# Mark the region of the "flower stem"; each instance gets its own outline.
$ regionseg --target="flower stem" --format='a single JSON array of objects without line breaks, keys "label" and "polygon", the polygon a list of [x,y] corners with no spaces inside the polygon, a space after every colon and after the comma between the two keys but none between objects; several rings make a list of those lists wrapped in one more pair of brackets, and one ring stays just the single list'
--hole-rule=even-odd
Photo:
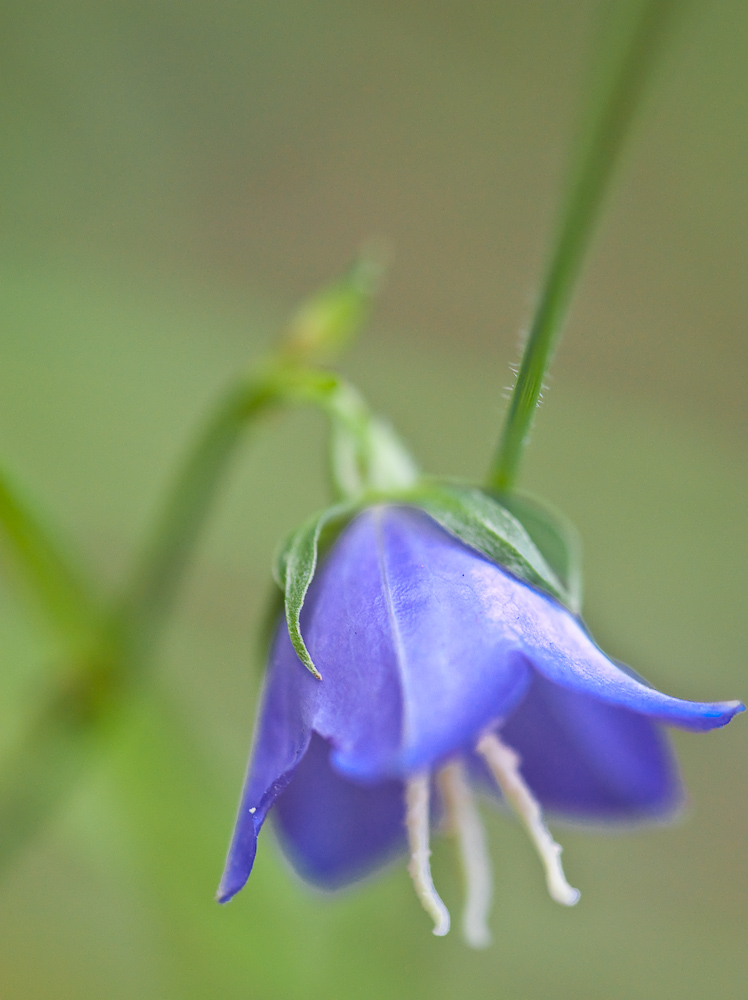
[{"label": "flower stem", "polygon": [[591,126],[580,142],[556,240],[531,326],[497,450],[487,480],[488,487],[498,492],[508,492],[514,487],[548,366],[566,319],[573,292],[578,281],[611,176],[665,34],[668,22],[678,0],[645,0],[616,72],[612,76]]}]

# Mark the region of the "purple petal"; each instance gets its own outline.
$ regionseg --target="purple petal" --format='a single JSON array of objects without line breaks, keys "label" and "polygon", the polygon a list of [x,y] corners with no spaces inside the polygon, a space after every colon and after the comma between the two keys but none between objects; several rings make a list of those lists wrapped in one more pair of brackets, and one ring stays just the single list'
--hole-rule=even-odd
[{"label": "purple petal", "polygon": [[534,668],[550,681],[564,687],[634,711],[668,724],[699,731],[709,730],[726,724],[745,707],[738,701],[707,703],[686,701],[665,695],[631,676],[607,658],[593,642],[579,621],[566,609],[551,598],[516,579],[489,562],[476,560],[473,575],[476,588],[480,588],[491,614],[503,622],[506,634],[505,647],[525,653]]},{"label": "purple petal", "polygon": [[472,745],[477,734],[495,720],[507,715],[523,697],[530,677],[526,662],[508,640],[514,639],[494,605],[495,591],[481,586],[485,572],[517,585],[510,577],[444,531],[428,516],[414,508],[383,506],[366,510],[345,530],[314,581],[302,617],[302,633],[323,680],[312,727],[334,744],[333,766],[354,779],[371,780],[400,776],[417,769],[431,767],[437,760]]},{"label": "purple petal", "polygon": [[257,829],[242,797],[223,873],[216,897],[218,903],[226,903],[245,886],[253,867],[257,845]]},{"label": "purple petal", "polygon": [[522,774],[545,809],[578,820],[633,820],[665,815],[676,808],[682,798],[676,765],[668,741],[657,725],[645,716],[553,684],[537,674],[526,698],[501,730],[502,739],[520,753]]},{"label": "purple petal", "polygon": [[218,892],[218,902],[227,902],[245,885],[254,863],[257,836],[268,811],[290,780],[307,750],[311,736],[311,730],[306,720],[311,713],[316,697],[315,680],[300,663],[283,624],[276,637],[262,700],[255,741],[243,790],[224,872]]},{"label": "purple petal", "polygon": [[342,778],[329,764],[330,745],[315,734],[304,758],[287,787],[277,800],[274,811],[275,825],[286,854],[300,875],[310,882],[326,889],[338,888],[362,877],[406,847],[404,823],[404,791],[402,782],[390,779],[367,787]]}]

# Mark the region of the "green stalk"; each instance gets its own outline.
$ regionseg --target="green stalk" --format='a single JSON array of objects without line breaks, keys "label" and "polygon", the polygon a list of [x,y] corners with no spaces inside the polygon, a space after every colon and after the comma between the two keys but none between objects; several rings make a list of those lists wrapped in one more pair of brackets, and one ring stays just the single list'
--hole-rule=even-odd
[{"label": "green stalk", "polygon": [[578,156],[578,167],[572,179],[536,312],[533,318],[500,440],[487,480],[487,487],[498,492],[508,492],[514,487],[548,366],[565,322],[569,307],[614,169],[665,35],[669,20],[678,0],[648,0],[644,5],[617,71],[613,76]]}]

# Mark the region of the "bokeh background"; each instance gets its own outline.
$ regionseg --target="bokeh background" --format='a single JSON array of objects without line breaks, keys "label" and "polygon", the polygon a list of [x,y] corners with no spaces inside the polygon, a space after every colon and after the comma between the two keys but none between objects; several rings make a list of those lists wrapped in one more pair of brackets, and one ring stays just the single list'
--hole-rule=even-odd
[{"label": "bokeh background", "polygon": [[[345,363],[376,407],[390,415],[428,471],[479,478],[488,461],[551,233],[597,20],[597,4],[583,0],[370,0],[181,0],[5,0],[2,6],[2,104],[0,456],[108,588],[122,578],[180,455],[222,386],[258,356],[296,301],[342,269],[363,238],[386,238],[395,260],[369,330]],[[548,901],[533,851],[512,822],[486,810],[497,880],[493,948],[480,954],[431,936],[402,864],[352,891],[331,898],[311,893],[289,872],[267,830],[250,886],[227,908],[213,903],[245,762],[260,675],[255,635],[268,589],[268,563],[278,538],[324,502],[323,424],[307,414],[284,416],[247,444],[227,483],[149,685],[53,821],[16,863],[0,892],[0,996],[22,1000],[410,998],[739,998],[748,972],[748,732],[744,721],[709,736],[675,735],[690,796],[689,809],[675,826],[620,834],[560,831],[568,873],[584,899],[570,912]],[[748,10],[742,2],[694,0],[678,23],[627,149],[537,422],[522,485],[546,496],[576,521],[585,542],[586,618],[603,646],[669,692],[696,699],[748,698],[747,378],[748,374]],[[4,572],[0,581],[0,750],[24,727],[59,651]],[[434,875],[456,913],[461,891],[449,843],[436,843]]]}]

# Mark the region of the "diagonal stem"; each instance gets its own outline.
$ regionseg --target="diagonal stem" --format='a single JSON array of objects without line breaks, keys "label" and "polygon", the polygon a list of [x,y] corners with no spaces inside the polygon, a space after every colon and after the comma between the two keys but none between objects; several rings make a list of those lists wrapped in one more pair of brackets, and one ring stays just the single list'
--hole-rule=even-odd
[{"label": "diagonal stem", "polygon": [[578,168],[572,178],[557,237],[532,323],[497,450],[487,480],[488,487],[498,492],[509,492],[515,485],[521,460],[552,353],[562,330],[610,180],[678,0],[646,0],[622,59],[580,152]]}]

